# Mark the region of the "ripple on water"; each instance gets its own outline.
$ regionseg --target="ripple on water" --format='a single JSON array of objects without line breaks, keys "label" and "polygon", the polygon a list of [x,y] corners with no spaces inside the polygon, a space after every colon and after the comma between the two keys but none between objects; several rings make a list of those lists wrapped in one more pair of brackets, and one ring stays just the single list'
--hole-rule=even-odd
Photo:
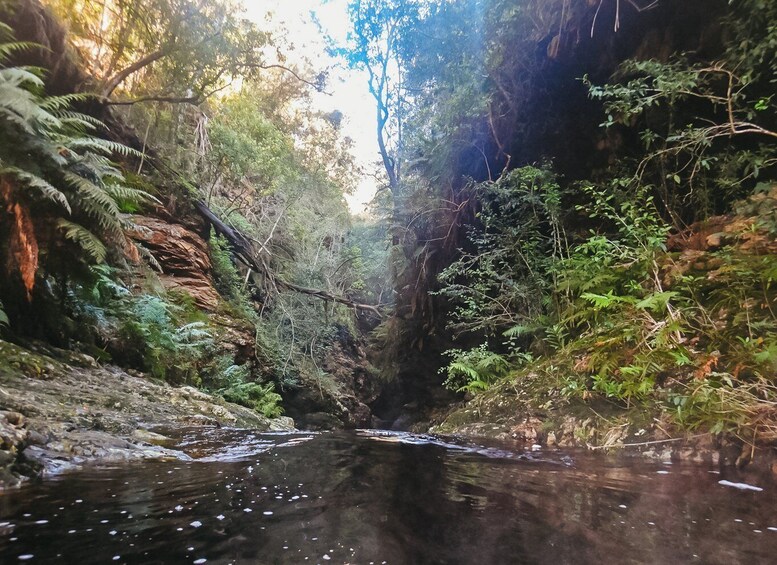
[{"label": "ripple on water", "polygon": [[669,475],[660,464],[613,459],[577,452],[527,451],[504,444],[482,444],[428,435],[363,431],[349,434],[262,434],[248,430],[205,430],[200,442],[195,431],[185,430],[181,441],[199,461],[156,462],[111,469],[89,469],[5,495],[0,510],[0,562],[12,562],[26,556],[39,562],[71,561],[108,562],[118,556],[121,562],[148,562],[150,554],[165,562],[239,562],[460,563],[594,563],[620,561],[687,562],[696,554],[699,562],[716,562],[717,556],[747,554],[752,562],[767,562],[777,551],[777,529],[771,510],[777,502],[770,478],[726,477],[733,482],[762,485],[760,492],[721,487],[707,467],[674,465]]}]

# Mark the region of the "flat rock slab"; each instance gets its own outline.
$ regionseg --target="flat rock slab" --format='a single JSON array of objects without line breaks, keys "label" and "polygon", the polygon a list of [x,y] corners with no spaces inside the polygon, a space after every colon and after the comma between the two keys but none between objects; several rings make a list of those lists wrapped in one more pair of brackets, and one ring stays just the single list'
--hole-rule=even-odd
[{"label": "flat rock slab", "polygon": [[57,351],[67,358],[63,361],[43,352],[35,352],[0,340],[0,487],[18,484],[24,477],[56,473],[94,462],[117,462],[143,459],[188,458],[182,452],[169,449],[173,442],[152,430],[184,425],[223,426],[255,429],[261,431],[291,431],[295,423],[289,418],[269,419],[247,408],[230,403],[191,387],[173,387],[165,383],[131,375],[116,366],[100,366],[92,360]]}]

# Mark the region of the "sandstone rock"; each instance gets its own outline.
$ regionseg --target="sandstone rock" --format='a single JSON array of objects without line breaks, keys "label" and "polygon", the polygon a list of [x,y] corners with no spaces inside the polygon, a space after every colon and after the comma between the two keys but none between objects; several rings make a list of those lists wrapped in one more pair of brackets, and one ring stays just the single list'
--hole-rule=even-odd
[{"label": "sandstone rock", "polygon": [[525,442],[537,443],[540,436],[540,430],[542,425],[542,421],[534,417],[525,418],[525,421],[513,427],[510,431],[510,437],[517,440]]},{"label": "sandstone rock", "polygon": [[160,278],[167,290],[178,290],[188,293],[203,310],[216,311],[220,297],[213,284],[210,276],[212,269],[207,244],[199,235],[180,225],[167,222],[157,218],[142,216],[133,216],[132,220],[137,227],[130,235],[150,250],[162,267],[163,273]]},{"label": "sandstone rock", "polygon": [[150,444],[152,445],[163,446],[173,441],[171,438],[157,433],[142,429],[137,429],[132,434],[132,439],[138,441]]},{"label": "sandstone rock", "polygon": [[270,429],[272,431],[290,431],[295,429],[295,423],[293,419],[289,417],[277,417],[269,421]]}]

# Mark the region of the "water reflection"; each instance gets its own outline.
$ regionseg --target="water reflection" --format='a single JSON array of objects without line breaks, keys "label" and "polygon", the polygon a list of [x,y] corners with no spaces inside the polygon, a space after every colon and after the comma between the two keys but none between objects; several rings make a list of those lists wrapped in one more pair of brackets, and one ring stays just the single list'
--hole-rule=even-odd
[{"label": "water reflection", "polygon": [[744,482],[742,477],[723,477],[708,467],[666,465],[572,453],[549,452],[529,453],[503,446],[484,446],[430,437],[367,431],[331,434],[265,434],[236,430],[183,430],[178,444],[193,460],[91,470],[50,480],[0,497],[0,561],[99,563],[339,563],[390,564],[615,563],[770,563],[777,550],[776,489],[770,478],[758,478],[762,492],[726,487],[718,481]]}]

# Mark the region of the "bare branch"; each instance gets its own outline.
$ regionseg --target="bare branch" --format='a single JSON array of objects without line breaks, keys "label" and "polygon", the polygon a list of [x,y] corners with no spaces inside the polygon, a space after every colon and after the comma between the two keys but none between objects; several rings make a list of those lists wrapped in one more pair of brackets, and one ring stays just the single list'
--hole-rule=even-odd
[{"label": "bare branch", "polygon": [[332,92],[327,92],[323,87],[323,85],[317,82],[313,82],[302,77],[294,70],[281,64],[273,63],[275,64],[256,64],[252,63],[245,65],[245,68],[252,69],[280,69],[292,75],[296,79],[314,88],[319,92],[331,96]]},{"label": "bare branch", "polygon": [[180,104],[189,104],[198,106],[213,95],[230,87],[233,83],[231,82],[222,86],[207,93],[201,93],[196,95],[177,97],[179,96],[157,95],[146,96],[130,100],[122,100],[116,101],[105,99],[103,101],[106,105],[119,106],[126,106],[149,102]]},{"label": "bare branch", "polygon": [[174,49],[173,44],[169,44],[143,57],[134,63],[123,69],[107,80],[101,94],[105,98],[109,98],[120,84],[128,77],[141,69],[170,54]]},{"label": "bare branch", "polygon": [[326,301],[339,303],[353,308],[357,310],[371,312],[379,317],[383,317],[377,306],[358,303],[345,297],[336,295],[327,291],[303,287],[286,281],[277,276],[269,267],[262,258],[255,254],[248,238],[238,231],[222,222],[201,200],[195,203],[198,212],[212,225],[216,232],[225,237],[230,243],[236,258],[249,268],[264,275],[276,287],[316,297]]}]

